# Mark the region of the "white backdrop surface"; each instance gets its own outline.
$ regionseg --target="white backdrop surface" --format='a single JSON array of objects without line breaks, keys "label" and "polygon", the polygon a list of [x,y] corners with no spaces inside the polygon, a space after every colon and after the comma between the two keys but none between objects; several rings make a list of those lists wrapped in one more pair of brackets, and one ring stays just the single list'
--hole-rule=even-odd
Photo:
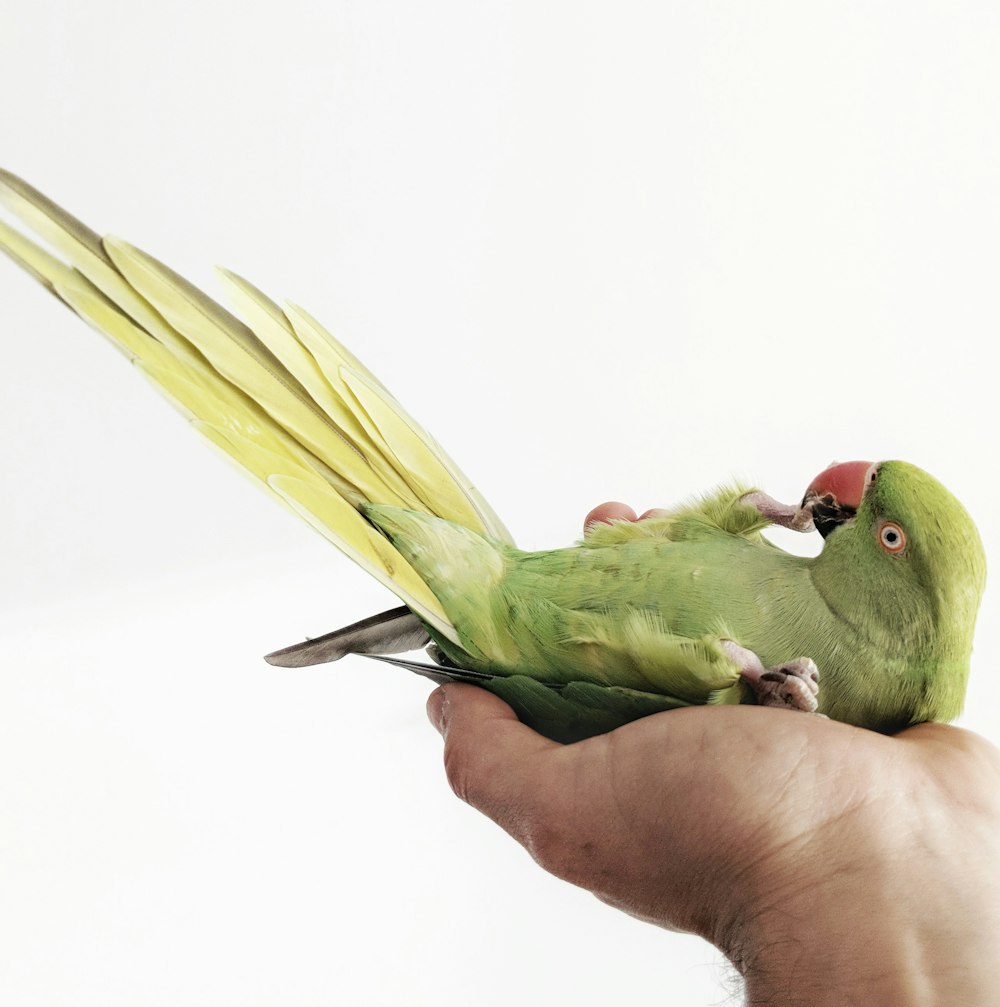
[{"label": "white backdrop surface", "polygon": [[[737,475],[791,501],[830,459],[904,457],[939,475],[978,518],[993,568],[999,569],[996,368],[1000,150],[1000,13],[981,4],[465,2],[187,3],[39,0],[6,17],[0,37],[0,159],[100,230],[121,234],[209,288],[216,261],[309,308],[360,355],[475,479],[524,547],[569,544],[588,508],[605,498],[662,506]],[[209,452],[115,352],[14,268],[0,261],[0,459],[0,1002],[14,1004],[711,1004],[727,999],[716,954],[702,942],[635,923],[541,872],[511,840],[450,795],[440,765],[440,741],[423,716],[426,682],[360,661],[296,673],[268,668],[260,654],[386,607],[392,597]],[[991,585],[984,603],[964,724],[1000,743],[997,590]]]}]

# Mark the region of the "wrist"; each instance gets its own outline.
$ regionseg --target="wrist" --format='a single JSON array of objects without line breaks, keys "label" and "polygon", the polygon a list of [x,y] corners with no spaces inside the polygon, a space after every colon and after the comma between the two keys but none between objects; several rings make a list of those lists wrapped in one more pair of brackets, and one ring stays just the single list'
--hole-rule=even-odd
[{"label": "wrist", "polygon": [[810,1005],[877,1004],[975,1007],[996,1004],[995,964],[1000,958],[1000,895],[995,884],[957,863],[931,858],[919,884],[914,886],[913,863],[895,857],[876,865],[862,862],[828,866],[823,873],[824,881],[799,887],[796,893],[780,892],[743,932],[741,941],[730,946],[730,958],[745,977],[748,1007]]}]

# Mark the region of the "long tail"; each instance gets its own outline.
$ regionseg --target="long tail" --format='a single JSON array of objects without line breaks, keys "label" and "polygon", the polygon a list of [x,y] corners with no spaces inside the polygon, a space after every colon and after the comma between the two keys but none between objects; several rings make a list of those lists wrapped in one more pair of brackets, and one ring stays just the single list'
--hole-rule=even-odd
[{"label": "long tail", "polygon": [[387,504],[433,514],[500,541],[512,542],[509,534],[493,511],[441,447],[409,417],[381,383],[347,350],[302,309],[287,303],[283,309],[242,278],[220,269],[221,280],[243,322],[158,261],[119,239],[99,236],[21,179],[0,169],[0,203],[49,246],[51,252],[0,220],[0,248],[86,321],[110,338],[180,409],[195,428],[247,470],[260,483],[393,592],[420,618],[454,643],[458,638],[439,601],[413,568],[359,512],[365,503]]}]

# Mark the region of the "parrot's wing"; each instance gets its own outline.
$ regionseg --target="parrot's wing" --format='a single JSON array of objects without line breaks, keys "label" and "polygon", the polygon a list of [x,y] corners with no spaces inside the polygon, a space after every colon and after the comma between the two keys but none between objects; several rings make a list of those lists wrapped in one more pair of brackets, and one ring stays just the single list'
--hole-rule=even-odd
[{"label": "parrot's wing", "polygon": [[645,716],[690,705],[678,698],[616,686],[605,686],[583,681],[566,683],[546,682],[524,675],[498,675],[372,654],[366,656],[410,670],[439,684],[458,682],[474,684],[491,691],[510,705],[524,724],[555,741],[570,743],[607,732]]},{"label": "parrot's wing", "polygon": [[404,668],[439,684],[457,682],[487,686],[494,681],[505,676],[491,673],[459,668],[451,665],[435,664],[381,654],[369,653],[359,655],[381,662]]},{"label": "parrot's wing", "polygon": [[101,237],[20,179],[0,169],[0,203],[50,247],[51,252],[0,220],[0,248],[89,323],[110,338],[181,410],[202,434],[245,468],[261,484],[389,588],[420,618],[452,641],[458,639],[438,600],[414,570],[357,510],[368,502],[383,503],[435,514],[499,541],[510,542],[509,533],[458,467],[354,356],[299,307],[279,307],[244,279],[222,271],[222,282],[246,321],[238,319],[161,263],[121,240]]},{"label": "parrot's wing", "polygon": [[391,654],[419,649],[431,642],[423,623],[405,606],[377,614],[338,630],[281,649],[265,655],[265,660],[272,665],[283,667],[304,667],[336,661],[349,654]]},{"label": "parrot's wing", "polygon": [[523,723],[553,740],[570,743],[608,732],[642,717],[688,705],[672,697],[615,686],[604,686],[580,681],[553,688],[525,675],[515,675],[487,682],[484,686],[509,704]]}]

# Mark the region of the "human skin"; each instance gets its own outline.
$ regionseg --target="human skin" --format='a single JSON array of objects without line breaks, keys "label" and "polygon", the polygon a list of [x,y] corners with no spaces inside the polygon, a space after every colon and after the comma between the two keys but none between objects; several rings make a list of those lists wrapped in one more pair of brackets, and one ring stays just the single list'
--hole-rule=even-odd
[{"label": "human skin", "polygon": [[[506,704],[482,689],[458,684],[439,688],[428,698],[428,715],[444,736],[447,777],[456,793],[506,829],[546,871],[591,891],[607,904],[659,926],[698,934],[718,946],[745,978],[748,1004],[992,1005],[1000,1002],[995,965],[1000,959],[1000,751],[975,734],[942,724],[923,724],[889,737],[801,712],[751,706],[686,708],[648,717],[601,736],[564,747],[523,726]],[[597,508],[587,519],[634,518],[634,513]]]}]

